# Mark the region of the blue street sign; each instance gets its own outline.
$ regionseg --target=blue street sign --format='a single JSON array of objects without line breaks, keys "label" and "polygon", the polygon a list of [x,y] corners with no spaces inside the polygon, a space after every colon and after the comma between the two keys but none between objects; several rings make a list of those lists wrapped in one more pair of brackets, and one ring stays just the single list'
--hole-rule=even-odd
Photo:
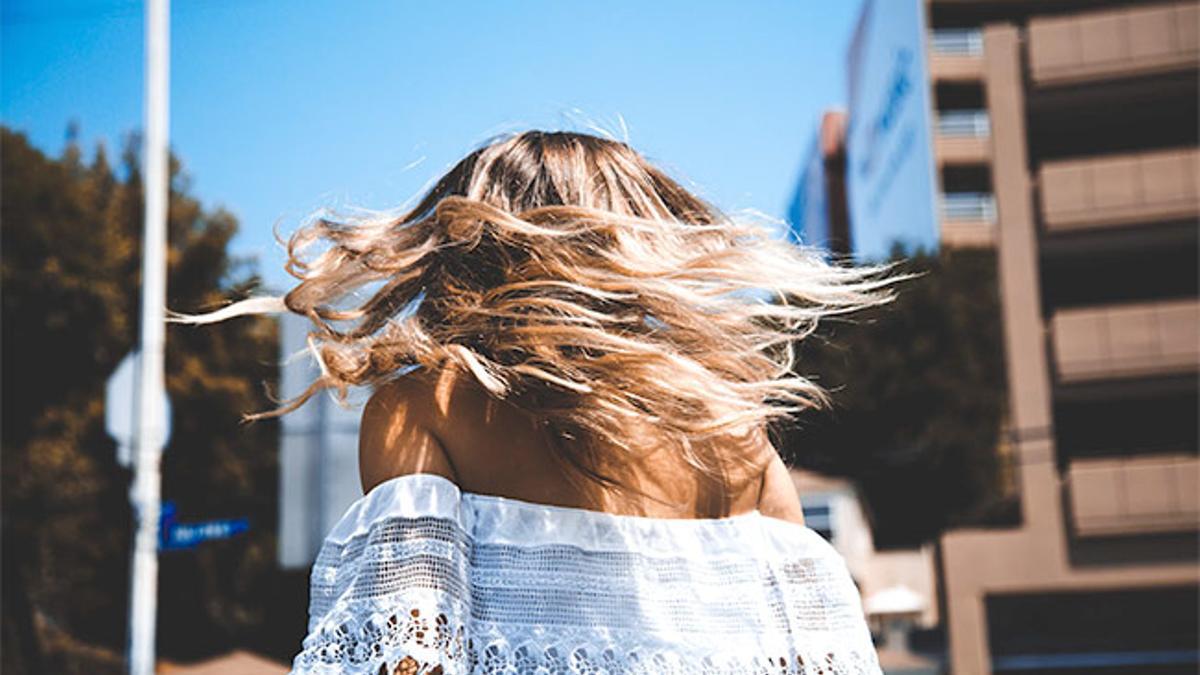
[{"label": "blue street sign", "polygon": [[178,550],[194,548],[198,544],[205,541],[229,538],[249,530],[249,521],[245,518],[212,520],[192,523],[175,523],[176,508],[173,502],[163,502],[161,510],[160,533],[160,550]]}]

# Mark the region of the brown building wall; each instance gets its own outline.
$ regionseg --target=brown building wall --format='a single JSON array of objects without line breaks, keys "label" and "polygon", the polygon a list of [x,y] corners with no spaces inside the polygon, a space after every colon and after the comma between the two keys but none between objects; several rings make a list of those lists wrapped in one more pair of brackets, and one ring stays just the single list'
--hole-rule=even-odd
[{"label": "brown building wall", "polygon": [[[991,174],[998,215],[995,231],[1003,306],[1012,441],[1018,461],[1023,523],[1018,529],[951,532],[942,539],[950,667],[955,674],[992,673],[996,627],[989,624],[989,598],[1054,598],[1058,594],[1148,593],[1152,588],[1189,596],[1200,582],[1194,546],[1200,513],[1195,493],[1200,470],[1194,443],[1171,454],[1142,454],[1083,460],[1071,458],[1057,446],[1055,417],[1063,393],[1087,379],[1088,396],[1120,399],[1132,381],[1141,388],[1191,386],[1197,379],[1199,308],[1194,292],[1128,302],[1073,296],[1074,308],[1047,307],[1044,268],[1050,250],[1066,250],[1097,237],[1119,237],[1122,246],[1136,247],[1183,221],[1194,224],[1199,214],[1195,146],[1141,148],[1092,156],[1047,158],[1029,131],[1029,97],[1086,80],[1090,88],[1178,71],[1195,78],[1198,68],[1193,26],[1164,28],[1166,20],[1200,22],[1196,2],[1176,2],[1030,20],[1028,29],[1012,24],[993,24],[984,31],[983,76],[991,128]],[[1122,37],[1123,46],[1084,49],[1068,59],[1061,43],[1049,48],[1041,41],[1075,35],[1077,45],[1096,45],[1095,30]],[[1169,41],[1148,58],[1149,35],[1160,36],[1169,30]],[[1194,260],[1178,273],[1197,274]],[[1180,239],[1180,245],[1195,245],[1195,234]]]}]

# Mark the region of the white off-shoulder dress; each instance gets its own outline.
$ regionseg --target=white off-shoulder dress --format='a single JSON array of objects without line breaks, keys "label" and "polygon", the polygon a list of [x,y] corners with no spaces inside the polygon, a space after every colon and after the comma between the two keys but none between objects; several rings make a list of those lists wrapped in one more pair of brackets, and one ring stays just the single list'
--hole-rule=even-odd
[{"label": "white off-shoulder dress", "polygon": [[438,475],[409,475],[382,483],[352,505],[326,538],[312,570],[308,633],[293,665],[295,673],[377,673],[657,675],[682,674],[805,674],[840,675],[881,672],[857,592],[842,557],[814,530],[752,512],[719,519],[684,520],[615,515],[468,493]]}]

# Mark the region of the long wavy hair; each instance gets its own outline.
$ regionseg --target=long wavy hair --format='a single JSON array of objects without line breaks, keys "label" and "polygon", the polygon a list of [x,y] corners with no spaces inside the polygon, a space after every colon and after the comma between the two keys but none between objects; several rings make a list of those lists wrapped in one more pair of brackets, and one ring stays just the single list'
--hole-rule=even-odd
[{"label": "long wavy hair", "polygon": [[[286,269],[300,281],[285,296],[251,298],[199,317],[172,313],[173,322],[205,323],[251,313],[293,312],[312,319],[309,346],[321,373],[304,392],[273,410],[245,415],[248,420],[286,414],[323,389],[334,389],[343,403],[350,385],[377,385],[418,368],[435,373],[450,367],[466,374],[494,396],[529,412],[552,432],[565,459],[596,481],[622,487],[604,467],[620,465],[618,453],[668,449],[700,473],[723,475],[727,458],[708,450],[727,440],[762,434],[771,420],[830,403],[827,392],[797,371],[795,347],[824,318],[891,301],[890,285],[908,275],[890,275],[894,263],[858,267],[828,262],[823,251],[785,241],[760,222],[728,217],[672,180],[625,143],[581,133],[528,131],[494,141],[462,158],[408,213],[315,217],[290,237]],[[645,430],[635,443],[628,431]]]}]

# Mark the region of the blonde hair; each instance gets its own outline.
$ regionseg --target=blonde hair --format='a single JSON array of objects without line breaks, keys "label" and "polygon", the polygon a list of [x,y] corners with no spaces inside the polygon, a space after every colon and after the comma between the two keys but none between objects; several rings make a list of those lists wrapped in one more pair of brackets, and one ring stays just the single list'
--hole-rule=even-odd
[{"label": "blonde hair", "polygon": [[[295,232],[288,243],[287,271],[301,281],[282,298],[252,298],[203,316],[174,315],[173,321],[203,323],[249,313],[292,311],[313,320],[309,343],[321,374],[301,395],[270,411],[246,415],[246,420],[280,415],[295,409],[320,390],[332,387],[344,402],[349,385],[377,385],[417,367],[433,371],[449,367],[467,373],[495,397],[509,400],[573,443],[560,444],[566,459],[595,479],[614,485],[595,453],[600,445],[636,453],[627,430],[648,428],[655,449],[669,448],[699,472],[720,474],[720,459],[697,449],[728,439],[761,433],[771,419],[830,404],[825,390],[795,371],[795,343],[812,332],[822,318],[888,302],[894,296],[886,286],[906,276],[886,276],[893,264],[856,267],[828,263],[821,251],[785,242],[758,223],[729,218],[679,185],[624,143],[581,133],[528,131],[497,140],[469,154],[438,181],[411,211],[398,216],[319,217]],[[339,309],[335,304],[377,283],[383,284],[357,305]],[[317,242],[330,246],[308,260],[303,254]]]}]

